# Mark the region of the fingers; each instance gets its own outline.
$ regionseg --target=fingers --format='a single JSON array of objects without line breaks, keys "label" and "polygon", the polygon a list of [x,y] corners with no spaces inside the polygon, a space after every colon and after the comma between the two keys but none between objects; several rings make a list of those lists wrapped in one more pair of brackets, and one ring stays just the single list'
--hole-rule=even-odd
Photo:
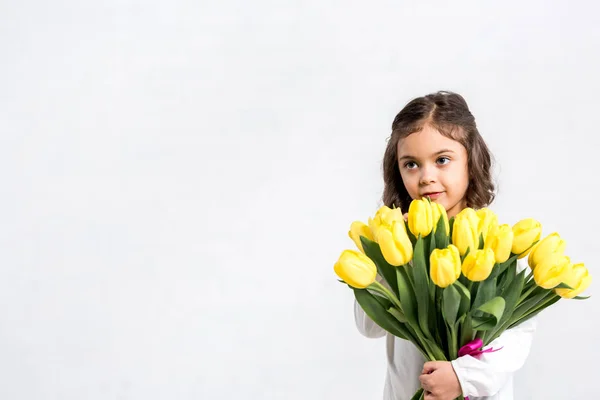
[{"label": "fingers", "polygon": [[408,221],[408,213],[404,213],[403,216],[405,221]]},{"label": "fingers", "polygon": [[438,369],[438,364],[437,362],[433,362],[429,361],[431,362],[426,362],[423,367],[422,374],[429,374]]},{"label": "fingers", "polygon": [[437,362],[426,362],[423,368],[422,373],[419,377],[419,379],[421,386],[424,390],[425,394],[424,396],[424,400],[434,400],[435,398],[434,394],[432,393],[433,385],[435,377],[430,374],[435,371],[438,367]]},{"label": "fingers", "polygon": [[432,378],[430,375],[426,374],[419,376],[419,380],[421,384],[421,387],[426,391],[430,392],[431,390]]}]

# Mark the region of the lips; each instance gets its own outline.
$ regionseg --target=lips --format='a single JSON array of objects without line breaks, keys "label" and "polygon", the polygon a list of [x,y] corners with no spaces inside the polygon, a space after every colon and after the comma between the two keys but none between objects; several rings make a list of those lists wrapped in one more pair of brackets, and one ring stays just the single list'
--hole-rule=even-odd
[{"label": "lips", "polygon": [[430,192],[422,194],[422,197],[429,197],[431,199],[435,199],[439,197],[444,192]]}]

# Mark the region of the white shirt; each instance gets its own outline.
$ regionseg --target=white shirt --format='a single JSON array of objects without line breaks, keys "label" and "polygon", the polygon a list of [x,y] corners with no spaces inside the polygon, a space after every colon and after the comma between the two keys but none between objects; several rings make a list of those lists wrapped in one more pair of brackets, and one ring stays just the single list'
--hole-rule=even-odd
[{"label": "white shirt", "polygon": [[[471,356],[463,356],[451,361],[463,392],[463,396],[469,396],[469,400],[513,400],[513,373],[522,367],[529,353],[533,336],[537,325],[536,316],[505,332],[487,346],[496,349],[503,347],[499,351],[483,354],[477,359]],[[380,327],[369,318],[355,300],[354,308],[355,320],[357,327],[361,334],[369,338],[380,338],[386,335],[387,369],[383,400],[409,400],[420,387],[419,376],[426,361],[422,355],[411,342],[394,336]]]}]

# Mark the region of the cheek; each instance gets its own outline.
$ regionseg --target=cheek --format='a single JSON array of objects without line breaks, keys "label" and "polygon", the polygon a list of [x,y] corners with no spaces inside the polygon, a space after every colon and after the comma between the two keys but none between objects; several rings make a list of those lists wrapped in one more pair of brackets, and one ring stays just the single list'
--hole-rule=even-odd
[{"label": "cheek", "polygon": [[414,197],[418,192],[418,176],[415,174],[405,173],[401,173],[401,176],[405,187],[411,197]]},{"label": "cheek", "polygon": [[461,166],[454,172],[453,176],[455,177],[453,181],[453,186],[457,188],[460,188],[461,191],[466,191],[469,185],[469,177],[468,170],[466,166]]}]

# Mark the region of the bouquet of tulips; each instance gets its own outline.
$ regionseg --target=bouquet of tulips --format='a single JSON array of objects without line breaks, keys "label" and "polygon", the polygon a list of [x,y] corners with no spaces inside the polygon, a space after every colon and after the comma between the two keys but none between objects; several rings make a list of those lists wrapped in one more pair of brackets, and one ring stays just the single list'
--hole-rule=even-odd
[{"label": "bouquet of tulips", "polygon": [[[591,284],[591,277],[583,263],[573,264],[564,253],[566,242],[556,233],[552,233],[540,240],[542,231],[540,222],[530,218],[524,219],[512,226],[499,223],[497,215],[487,208],[477,210],[466,208],[449,220],[443,206],[426,199],[411,201],[406,223],[401,209],[382,206],[366,225],[358,220],[351,224],[349,235],[360,251],[344,250],[335,264],[334,270],[341,280],[353,290],[356,300],[370,318],[389,333],[412,342],[428,361],[449,361],[467,353],[474,356],[493,349],[482,350],[506,330],[532,317],[562,298],[586,299],[578,295]],[[517,259],[526,257],[530,268],[517,269]],[[421,390],[415,394],[414,400],[423,396]]]}]

